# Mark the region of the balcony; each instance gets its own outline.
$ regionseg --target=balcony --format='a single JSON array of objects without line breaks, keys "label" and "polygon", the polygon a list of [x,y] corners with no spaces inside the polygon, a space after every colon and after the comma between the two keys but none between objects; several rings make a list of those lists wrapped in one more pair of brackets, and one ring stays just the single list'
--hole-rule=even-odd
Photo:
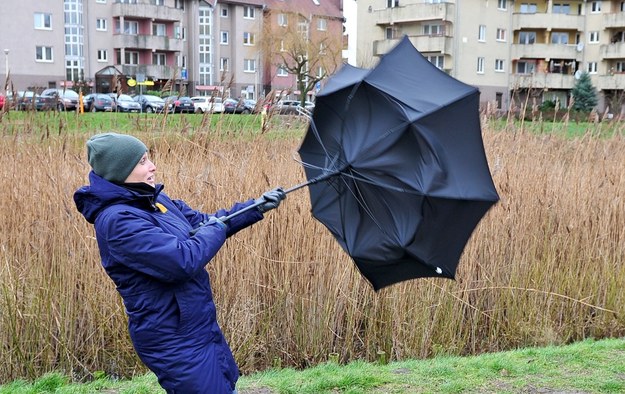
[{"label": "balcony", "polygon": [[578,52],[576,45],[558,44],[529,44],[525,45],[521,44],[513,44],[511,50],[511,55],[513,59],[547,59],[551,58],[562,59],[576,59],[581,61],[581,52]]},{"label": "balcony", "polygon": [[601,53],[601,57],[604,59],[621,59],[625,58],[625,43],[620,42],[613,44],[601,45],[600,49]]},{"label": "balcony", "polygon": [[512,19],[513,30],[531,29],[550,30],[554,29],[559,30],[567,30],[584,31],[584,16],[552,13],[537,13],[533,14],[519,13],[514,13]]},{"label": "balcony", "polygon": [[142,74],[151,79],[170,79],[173,77],[177,67],[170,66],[154,65],[119,65],[116,67],[121,68],[121,72],[125,75],[133,75]]},{"label": "balcony", "polygon": [[617,12],[619,13],[615,13],[605,14],[603,17],[604,21],[604,28],[622,28],[625,24],[625,12]]},{"label": "balcony", "polygon": [[[410,36],[409,38],[412,44],[421,52],[431,52],[440,53],[448,55],[451,55],[453,51],[453,40],[451,37],[443,36]],[[373,42],[373,56],[380,56],[385,54],[390,51],[393,47],[399,43],[401,39],[394,39],[378,40]]]},{"label": "balcony", "polygon": [[118,34],[113,36],[113,46],[116,48],[139,49],[150,49],[158,51],[167,51],[180,52],[183,48],[183,40],[179,39],[176,39],[164,36],[142,35],[136,35]]},{"label": "balcony", "polygon": [[572,89],[575,83],[575,78],[573,75],[553,73],[538,73],[534,74],[511,74],[511,88],[520,88],[527,89],[525,88],[544,89]]},{"label": "balcony", "polygon": [[152,19],[156,21],[180,21],[183,19],[184,11],[176,8],[170,7],[153,5],[148,3],[134,4],[113,3],[113,17],[130,17],[134,19]]},{"label": "balcony", "polygon": [[593,83],[595,87],[599,90],[625,90],[625,73],[620,73],[612,75],[602,75],[593,77]]},{"label": "balcony", "polygon": [[376,24],[381,25],[388,25],[398,23],[405,23],[432,20],[454,21],[455,4],[451,3],[446,3],[430,4],[420,3],[388,8],[384,8],[372,10],[374,18]]}]

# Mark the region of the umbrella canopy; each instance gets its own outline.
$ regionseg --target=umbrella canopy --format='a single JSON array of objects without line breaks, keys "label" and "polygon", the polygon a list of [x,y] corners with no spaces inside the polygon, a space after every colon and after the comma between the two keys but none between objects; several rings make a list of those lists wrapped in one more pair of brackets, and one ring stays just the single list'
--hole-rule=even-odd
[{"label": "umbrella canopy", "polygon": [[470,236],[480,220],[499,198],[491,177],[483,146],[479,115],[479,90],[457,80],[435,67],[417,51],[406,36],[373,69],[367,70],[345,65],[329,80],[317,98],[312,120],[298,152],[303,163],[308,181],[313,216],[327,227],[376,290],[401,281],[421,277],[439,277],[454,278],[459,259]]}]

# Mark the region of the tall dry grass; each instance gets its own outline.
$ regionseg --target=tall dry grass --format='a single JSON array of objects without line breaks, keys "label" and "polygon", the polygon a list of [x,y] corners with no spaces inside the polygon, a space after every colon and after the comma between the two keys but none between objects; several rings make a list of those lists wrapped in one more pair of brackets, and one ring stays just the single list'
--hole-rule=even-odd
[{"label": "tall dry grass", "polygon": [[[456,280],[421,279],[399,284],[375,293],[326,230],[311,217],[307,190],[292,192],[279,209],[268,214],[265,220],[234,236],[209,266],[221,323],[244,373],[276,365],[304,367],[327,359],[329,353],[338,353],[340,360],[375,359],[380,350],[395,359],[448,354],[471,354],[525,346],[564,343],[591,336],[604,337],[624,335],[625,273],[625,144],[624,137],[567,139],[516,132],[497,132],[484,128],[485,145],[501,201],[483,219],[467,245]],[[73,191],[88,180],[84,135],[62,133],[9,133],[3,133],[0,149],[0,316],[1,382],[20,377],[34,377],[53,369],[66,371],[79,378],[97,370],[124,377],[143,370],[128,339],[123,306],[110,280],[101,268],[93,228],[77,213],[72,200]],[[208,212],[258,195],[274,186],[291,186],[304,180],[303,171],[293,159],[300,139],[226,138],[208,132],[155,131],[137,133],[149,146],[166,192]]]}]

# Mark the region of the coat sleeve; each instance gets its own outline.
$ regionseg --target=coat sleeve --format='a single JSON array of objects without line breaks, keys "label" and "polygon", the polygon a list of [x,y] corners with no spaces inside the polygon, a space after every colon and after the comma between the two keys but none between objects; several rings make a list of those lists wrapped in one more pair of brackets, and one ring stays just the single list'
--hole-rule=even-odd
[{"label": "coat sleeve", "polygon": [[196,275],[215,255],[225,242],[226,232],[216,226],[210,226],[202,231],[202,236],[189,237],[184,240],[175,235],[164,231],[147,218],[131,210],[118,210],[100,215],[96,223],[96,233],[104,265],[111,263],[110,259],[117,263],[165,282],[176,282],[188,280]]},{"label": "coat sleeve", "polygon": [[[194,228],[198,226],[200,222],[207,220],[212,216],[222,217],[227,216],[248,206],[253,204],[254,200],[252,199],[242,203],[235,203],[229,210],[221,209],[212,214],[203,213],[192,209],[183,200],[173,200],[174,203]],[[241,230],[263,219],[263,216],[258,209],[250,209],[250,210],[229,220],[227,234],[228,237],[235,234]]]}]

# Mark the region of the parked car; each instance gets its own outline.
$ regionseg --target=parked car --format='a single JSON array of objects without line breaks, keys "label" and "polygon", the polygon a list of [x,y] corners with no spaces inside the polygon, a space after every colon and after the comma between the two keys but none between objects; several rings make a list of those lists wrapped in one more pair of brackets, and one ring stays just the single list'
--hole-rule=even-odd
[{"label": "parked car", "polygon": [[223,102],[221,97],[205,96],[195,96],[191,98],[195,107],[195,113],[222,113],[224,110]]},{"label": "parked car", "polygon": [[248,114],[252,113],[257,112],[256,107],[256,101],[249,99],[226,99],[223,103],[223,112],[233,114]]},{"label": "parked car", "polygon": [[115,103],[111,97],[106,94],[97,93],[93,93],[87,95],[83,97],[83,107],[85,112],[110,112],[114,111],[115,107]]},{"label": "parked car", "polygon": [[56,99],[56,107],[59,111],[63,111],[76,110],[79,104],[79,97],[78,93],[70,89],[56,88],[51,88],[49,89],[45,89],[41,94],[42,97],[50,97]]},{"label": "parked car", "polygon": [[5,105],[5,94],[4,96],[1,92],[0,95],[0,110],[3,110]]},{"label": "parked car", "polygon": [[[301,100],[279,100],[275,106],[275,110],[280,114],[302,114],[301,105]],[[304,109],[311,113],[315,106],[314,103],[309,101],[305,101]]]},{"label": "parked car", "polygon": [[9,98],[12,108],[23,111],[28,110],[34,110],[38,111],[47,110],[52,110],[56,108],[56,98],[52,97],[44,97],[32,91],[28,90],[26,91],[21,91],[13,92]]},{"label": "parked car", "polygon": [[132,98],[141,105],[141,112],[152,113],[159,113],[164,111],[165,107],[165,101],[161,98],[157,96],[151,95],[137,95]]},{"label": "parked car", "polygon": [[116,105],[116,112],[141,112],[141,105],[137,102],[130,96],[126,94],[122,94],[118,95],[115,93],[109,93],[109,95],[114,101]]},{"label": "parked car", "polygon": [[190,97],[186,96],[177,96],[169,96],[164,99],[166,103],[168,111],[172,113],[195,113],[195,107],[193,102]]}]

